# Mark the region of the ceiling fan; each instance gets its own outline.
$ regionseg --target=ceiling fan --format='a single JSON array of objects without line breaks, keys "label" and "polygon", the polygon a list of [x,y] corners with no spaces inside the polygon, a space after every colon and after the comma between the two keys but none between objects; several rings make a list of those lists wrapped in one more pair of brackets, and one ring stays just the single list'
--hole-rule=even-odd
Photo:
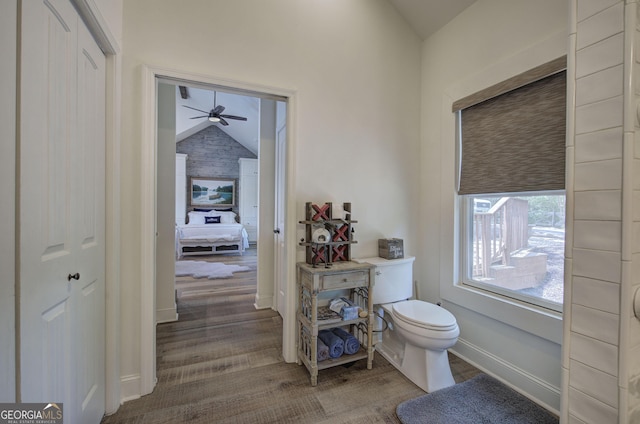
[{"label": "ceiling fan", "polygon": [[214,108],[208,112],[185,105],[183,105],[184,107],[198,111],[207,114],[207,115],[192,117],[190,119],[208,118],[209,121],[214,122],[218,122],[224,126],[228,126],[229,124],[225,119],[230,119],[243,121],[247,121],[247,117],[236,116],[234,115],[222,114],[223,110],[224,112],[225,107],[221,105],[216,105],[216,92],[214,92]]}]

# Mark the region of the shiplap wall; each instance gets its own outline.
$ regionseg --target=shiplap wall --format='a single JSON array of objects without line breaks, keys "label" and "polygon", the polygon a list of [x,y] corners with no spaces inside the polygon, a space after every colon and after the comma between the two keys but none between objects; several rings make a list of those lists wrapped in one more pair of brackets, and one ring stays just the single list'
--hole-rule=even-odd
[{"label": "shiplap wall", "polygon": [[[191,177],[233,178],[236,182],[236,197],[241,189],[238,185],[239,171],[239,158],[256,158],[258,157],[216,126],[213,125],[177,143],[176,148],[176,153],[184,153],[188,155],[186,167],[187,183],[187,193],[191,193],[188,189]],[[187,210],[192,210],[191,206],[187,203]],[[237,205],[234,210],[237,214]]]},{"label": "shiplap wall", "polygon": [[567,157],[572,163],[569,181],[573,181],[573,191],[568,193],[573,199],[573,237],[567,237],[568,286],[566,291],[565,317],[570,317],[565,328],[563,365],[566,375],[564,422],[589,423],[623,423],[640,422],[640,325],[631,313],[632,292],[638,287],[640,276],[633,269],[638,267],[640,244],[638,226],[640,204],[637,200],[640,180],[634,176],[640,169],[634,147],[638,126],[635,110],[637,86],[624,84],[637,73],[638,63],[632,63],[634,46],[637,42],[637,3],[614,0],[571,0],[570,52],[573,60],[573,82],[575,89],[575,109],[572,113]]}]

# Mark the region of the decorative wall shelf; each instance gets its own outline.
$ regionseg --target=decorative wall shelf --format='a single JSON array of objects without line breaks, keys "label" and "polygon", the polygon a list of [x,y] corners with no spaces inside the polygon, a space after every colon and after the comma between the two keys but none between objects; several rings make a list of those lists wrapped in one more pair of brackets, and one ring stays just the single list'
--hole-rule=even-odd
[{"label": "decorative wall shelf", "polygon": [[[351,219],[351,203],[344,203],[336,208],[330,201],[321,205],[309,202],[305,203],[305,220],[299,222],[305,226],[305,238],[301,240],[300,245],[306,247],[306,262],[315,266],[320,263],[329,268],[333,262],[351,261],[351,245],[358,242],[353,239],[353,224],[358,222]],[[319,230],[328,235],[321,243],[314,239],[314,234]]]}]

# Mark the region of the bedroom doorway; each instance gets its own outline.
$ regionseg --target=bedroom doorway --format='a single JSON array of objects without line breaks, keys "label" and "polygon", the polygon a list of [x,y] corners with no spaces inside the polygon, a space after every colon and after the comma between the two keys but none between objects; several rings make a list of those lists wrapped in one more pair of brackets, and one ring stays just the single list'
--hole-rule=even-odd
[{"label": "bedroom doorway", "polygon": [[[282,356],[286,362],[296,362],[296,327],[294,314],[296,298],[295,293],[295,253],[297,248],[296,231],[296,204],[294,194],[296,171],[293,159],[295,155],[295,115],[297,94],[295,90],[212,77],[200,74],[186,73],[164,68],[158,68],[144,65],[142,69],[142,91],[141,102],[143,123],[141,137],[141,207],[139,213],[140,257],[141,271],[140,314],[141,320],[140,343],[140,363],[139,388],[142,395],[152,392],[157,381],[156,370],[156,251],[157,235],[156,202],[158,194],[157,176],[158,170],[157,156],[158,143],[157,132],[158,84],[162,82],[178,85],[191,84],[198,86],[234,89],[242,93],[258,95],[262,98],[286,102],[287,138],[286,142],[285,195],[286,214],[284,231],[285,245],[284,274],[278,278],[285,281],[286,292],[285,299],[287,312],[282,318]],[[258,243],[262,259],[262,248],[274,250],[272,222],[260,226],[262,230],[271,234],[271,243]],[[273,292],[274,286],[265,288]]]},{"label": "bedroom doorway", "polygon": [[[278,243],[284,252],[278,252],[278,246],[274,246],[274,223],[278,222],[277,217],[284,219],[288,205],[286,193],[287,144],[282,129],[286,127],[287,97],[250,91],[249,96],[258,100],[255,110],[233,110],[229,107],[225,112],[237,116],[257,116],[259,131],[254,138],[257,146],[254,159],[258,162],[259,173],[257,190],[259,202],[256,206],[258,213],[254,239],[249,238],[248,255],[255,255],[257,266],[257,287],[254,308],[259,309],[271,309],[280,311],[286,301],[286,284],[282,283],[276,287],[275,281],[288,282],[286,259],[286,242]],[[247,91],[220,85],[191,81],[157,78],[157,151],[155,167],[157,172],[156,206],[157,220],[155,273],[156,311],[156,322],[166,322],[178,319],[175,292],[175,274],[167,271],[167,261],[161,259],[162,252],[173,251],[172,264],[176,264],[176,217],[180,214],[173,208],[169,222],[163,218],[163,210],[169,211],[175,205],[176,157],[175,140],[186,140],[185,134],[177,130],[179,123],[175,121],[181,109],[181,97],[184,91],[204,91],[215,92],[214,102],[232,104],[232,96],[240,97],[248,95]],[[231,175],[225,177],[233,180],[235,187],[235,202],[230,206],[231,212],[236,214],[240,223],[244,221],[237,201],[243,197],[239,174],[237,179]],[[190,176],[188,171],[186,176],[187,188],[186,193],[187,201],[185,215],[194,208],[190,204]],[[202,131],[210,125],[204,124],[192,131],[187,137],[202,137]],[[286,240],[286,226],[281,224],[280,232],[281,240]],[[170,275],[171,286],[161,280],[163,275]],[[167,149],[172,138],[174,142],[174,150]],[[226,255],[213,255],[216,262]],[[276,145],[281,149],[276,162]],[[184,108],[188,112],[199,116],[198,112]],[[283,340],[283,346],[290,346],[291,342]],[[229,128],[236,122],[229,119]],[[230,162],[238,162],[239,157],[235,157]],[[169,204],[171,196],[174,200],[170,208]],[[186,259],[200,260],[197,256]],[[276,299],[277,292],[282,299]],[[166,121],[163,114],[170,118]]]},{"label": "bedroom doorway", "polygon": [[[233,262],[232,256],[251,253],[255,263],[263,248],[260,238],[260,222],[269,222],[274,208],[273,193],[273,135],[269,134],[270,122],[276,119],[274,108],[268,107],[276,101],[251,95],[235,93],[224,87],[206,87],[185,82],[179,84],[158,81],[157,127],[157,178],[156,305],[156,319],[158,323],[175,321],[178,317],[174,265],[203,266],[205,262],[213,260],[223,266],[225,257]],[[273,284],[269,278],[271,261],[268,257],[259,259],[260,269],[255,304],[261,308],[272,307],[273,302],[265,288]],[[181,269],[180,274],[189,273],[191,269]]]},{"label": "bedroom doorway", "polygon": [[[156,169],[157,173],[156,219],[157,223],[156,256],[156,319],[158,323],[177,320],[173,269],[175,258],[197,260],[213,255],[223,257],[253,249],[258,262],[255,307],[281,310],[276,293],[282,294],[282,287],[276,287],[275,281],[287,281],[278,275],[286,270],[282,265],[284,258],[284,222],[286,203],[286,138],[286,99],[258,93],[239,93],[227,87],[197,85],[191,82],[175,83],[158,80]],[[208,106],[219,113],[226,125],[214,124],[203,114]],[[210,191],[202,195],[201,189],[206,183],[222,189],[222,195]],[[215,219],[221,219],[218,225],[206,225]]]}]

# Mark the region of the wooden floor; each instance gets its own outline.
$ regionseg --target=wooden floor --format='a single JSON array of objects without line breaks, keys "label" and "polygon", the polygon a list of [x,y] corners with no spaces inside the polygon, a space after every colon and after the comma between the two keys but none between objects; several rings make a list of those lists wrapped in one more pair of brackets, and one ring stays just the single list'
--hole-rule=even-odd
[{"label": "wooden floor", "polygon": [[[157,326],[157,385],[153,393],[122,405],[116,413],[103,419],[102,424],[195,423],[398,423],[395,408],[400,402],[425,394],[377,353],[371,370],[366,370],[366,360],[361,360],[347,367],[340,366],[320,371],[317,387],[310,386],[309,375],[304,366],[284,362],[282,356],[282,320],[276,311],[254,308],[257,260],[254,248],[241,255],[221,255],[193,257],[187,259],[217,261],[251,267],[250,271],[235,273],[233,278],[212,280],[181,277],[176,279],[179,318],[177,322],[161,324]],[[450,354],[452,369],[456,382],[463,381],[477,374],[478,370]]]}]

